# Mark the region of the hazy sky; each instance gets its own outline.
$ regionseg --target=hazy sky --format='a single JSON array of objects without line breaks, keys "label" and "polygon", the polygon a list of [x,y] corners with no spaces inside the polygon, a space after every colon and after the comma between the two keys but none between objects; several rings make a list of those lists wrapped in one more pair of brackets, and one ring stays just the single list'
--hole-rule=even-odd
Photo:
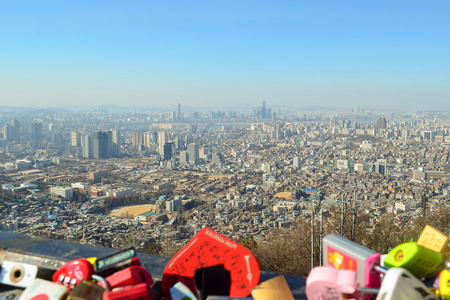
[{"label": "hazy sky", "polygon": [[398,1],[322,0],[266,1],[260,0],[150,1],[40,0],[18,1],[0,1],[0,105],[40,106],[45,105],[94,105],[111,104],[141,106],[174,106],[178,103],[196,107],[247,105],[255,106],[266,100],[268,107],[277,105],[351,107],[358,104],[362,107],[387,108],[450,109],[450,1]]}]

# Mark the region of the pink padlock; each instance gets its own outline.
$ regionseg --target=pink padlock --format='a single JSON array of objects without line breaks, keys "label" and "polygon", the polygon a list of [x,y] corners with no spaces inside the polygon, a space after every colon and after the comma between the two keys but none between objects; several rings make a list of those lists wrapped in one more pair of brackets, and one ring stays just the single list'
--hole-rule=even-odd
[{"label": "pink padlock", "polygon": [[356,280],[356,272],[347,270],[338,270],[331,267],[317,267],[312,270],[307,278],[306,285],[306,291],[307,299],[312,300],[334,299],[335,300],[344,300],[344,294],[346,294],[346,299],[351,299],[347,296],[351,294],[352,299],[360,300],[364,296],[360,293],[357,293],[358,284]]}]

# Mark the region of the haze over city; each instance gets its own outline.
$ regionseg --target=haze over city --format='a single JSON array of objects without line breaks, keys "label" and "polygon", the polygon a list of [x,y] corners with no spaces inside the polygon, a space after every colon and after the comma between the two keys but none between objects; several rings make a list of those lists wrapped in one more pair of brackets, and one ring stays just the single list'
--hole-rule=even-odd
[{"label": "haze over city", "polygon": [[448,10],[450,5],[447,1],[422,2],[418,1],[284,1],[280,2],[250,1],[120,1],[116,2],[96,1],[5,1],[0,4],[0,92],[1,106],[114,105],[144,107],[174,107],[181,102],[196,109],[203,107],[256,107],[264,100],[272,106],[331,108],[351,108],[357,105],[372,109],[448,110],[450,67],[450,51]]}]

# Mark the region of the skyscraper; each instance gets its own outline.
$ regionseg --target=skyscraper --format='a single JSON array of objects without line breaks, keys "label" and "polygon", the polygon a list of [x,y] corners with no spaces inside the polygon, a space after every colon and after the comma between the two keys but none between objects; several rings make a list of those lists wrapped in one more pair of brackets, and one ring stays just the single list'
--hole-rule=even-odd
[{"label": "skyscraper", "polygon": [[59,128],[57,124],[49,124],[49,140],[54,140],[55,135],[59,133]]},{"label": "skyscraper", "polygon": [[295,169],[300,169],[301,161],[299,157],[298,156],[294,156],[293,161],[293,167],[297,168]]},{"label": "skyscraper", "polygon": [[103,151],[102,153],[103,147],[103,134],[101,131],[97,131],[92,134],[93,144],[93,157],[95,158],[99,158],[103,157]]},{"label": "skyscraper", "polygon": [[133,148],[137,149],[138,146],[144,144],[144,140],[143,135],[140,131],[134,131],[132,137],[132,144]]},{"label": "skyscraper", "polygon": [[166,143],[167,139],[166,132],[164,131],[160,131],[158,137],[158,141],[159,153],[162,155],[164,155],[164,146]]},{"label": "skyscraper", "polygon": [[377,127],[378,131],[380,129],[386,129],[387,127],[387,125],[386,118],[382,117],[380,117],[377,122]]},{"label": "skyscraper", "polygon": [[426,141],[433,141],[435,136],[435,133],[431,131],[423,131],[423,139]]},{"label": "skyscraper", "polygon": [[181,119],[181,105],[179,102],[178,107],[178,121],[181,121],[182,117]]},{"label": "skyscraper", "polygon": [[20,140],[20,122],[17,120],[12,120],[11,123],[11,138],[14,140]]},{"label": "skyscraper", "polygon": [[174,146],[176,150],[180,150],[182,146],[182,141],[180,137],[178,136],[176,137],[175,137],[173,141],[174,141]]},{"label": "skyscraper", "polygon": [[378,160],[377,161],[373,166],[373,170],[374,172],[382,175],[385,176],[387,172],[387,165],[386,160],[380,160],[382,159]]},{"label": "skyscraper", "polygon": [[81,138],[82,156],[86,158],[93,158],[93,138],[92,134],[87,134],[83,136],[81,136]]},{"label": "skyscraper", "polygon": [[189,155],[187,151],[181,151],[180,154],[180,163],[183,164],[187,163],[189,160]]},{"label": "skyscraper", "polygon": [[164,146],[163,158],[166,160],[170,160],[172,158],[173,150],[173,143],[166,143]]},{"label": "skyscraper", "polygon": [[31,139],[34,141],[40,141],[42,138],[42,123],[38,122],[33,122],[31,128]]},{"label": "skyscraper", "polygon": [[120,132],[118,129],[114,129],[113,131],[112,129],[112,144],[113,148],[112,151],[112,156],[115,157],[120,157],[121,155],[121,147],[120,149],[121,143],[121,139]]},{"label": "skyscraper", "polygon": [[199,146],[196,144],[189,144],[187,149],[189,157],[189,163],[194,164],[198,164],[199,160]]},{"label": "skyscraper", "polygon": [[112,155],[113,142],[112,141],[112,131],[97,131],[92,134],[93,136],[93,157],[96,158],[110,158]]},{"label": "skyscraper", "polygon": [[262,118],[266,118],[266,104],[265,100],[262,104],[261,116]]},{"label": "skyscraper", "polygon": [[190,134],[186,136],[185,145],[187,145],[192,144],[194,140],[192,135]]},{"label": "skyscraper", "polygon": [[82,135],[81,135],[80,131],[73,129],[71,132],[71,146],[74,147],[80,147],[81,145],[81,139]]},{"label": "skyscraper", "polygon": [[4,139],[8,141],[12,139],[11,132],[11,125],[7,124],[3,127],[3,135]]}]

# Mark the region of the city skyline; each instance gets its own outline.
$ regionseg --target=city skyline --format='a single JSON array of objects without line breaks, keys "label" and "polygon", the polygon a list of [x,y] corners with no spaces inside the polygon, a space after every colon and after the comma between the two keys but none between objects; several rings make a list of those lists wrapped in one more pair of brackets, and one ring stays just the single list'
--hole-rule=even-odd
[{"label": "city skyline", "polygon": [[356,3],[351,1],[332,2],[290,1],[274,4],[249,1],[206,2],[200,1],[187,3],[176,1],[170,3],[144,2],[123,3],[85,2],[69,3],[21,1],[20,3],[0,3],[0,33],[4,39],[0,51],[0,91],[3,106],[110,105],[145,107],[176,107],[179,102],[195,107],[231,107],[240,106],[257,107],[265,100],[270,107],[280,106],[305,107],[311,106],[352,108],[356,105],[373,109],[390,109],[445,110],[450,94],[448,85],[450,60],[447,55],[450,43],[445,37],[450,24],[445,13],[450,5],[444,1],[433,2],[433,6],[416,1],[409,1]]}]

